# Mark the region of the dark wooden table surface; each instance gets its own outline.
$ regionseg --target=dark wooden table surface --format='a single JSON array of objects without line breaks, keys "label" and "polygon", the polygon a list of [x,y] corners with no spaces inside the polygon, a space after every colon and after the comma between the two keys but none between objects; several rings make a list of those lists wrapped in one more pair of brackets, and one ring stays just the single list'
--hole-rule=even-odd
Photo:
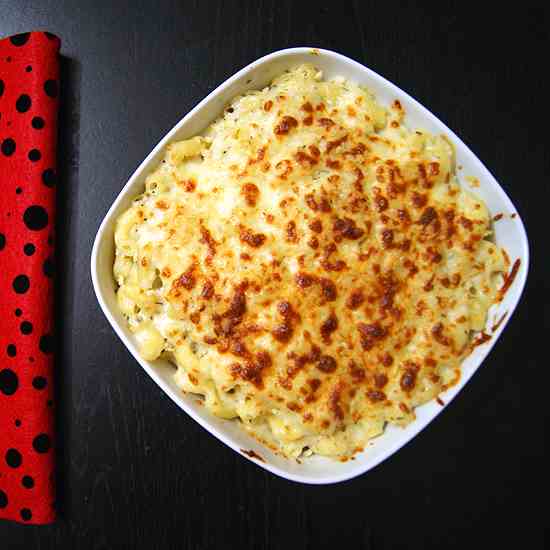
[{"label": "dark wooden table surface", "polygon": [[[516,6],[485,15],[452,7],[440,14],[415,2],[407,9],[398,2],[200,1],[0,1],[0,36],[41,28],[58,34],[63,40],[63,106],[60,139],[60,185],[58,329],[60,336],[58,363],[59,502],[62,516],[54,526],[34,527],[0,522],[0,549],[71,549],[129,548],[134,549],[289,548],[441,549],[456,548],[540,548],[543,522],[535,512],[540,481],[535,466],[543,456],[545,406],[538,396],[542,371],[548,369],[534,332],[543,322],[546,259],[536,253],[549,239],[541,204],[548,204],[548,127],[543,116],[548,110],[548,89],[544,87],[548,50],[548,13]],[[378,468],[353,481],[326,487],[305,486],[279,479],[249,463],[218,442],[168,400],[129,355],[100,312],[90,284],[89,261],[92,242],[101,219],[130,174],[168,129],[207,93],[242,66],[271,51],[295,45],[324,46],[355,58],[404,88],[455,130],[479,155],[512,198],[525,221],[532,245],[532,269],[524,299],[502,339],[465,391],[418,438]]]}]

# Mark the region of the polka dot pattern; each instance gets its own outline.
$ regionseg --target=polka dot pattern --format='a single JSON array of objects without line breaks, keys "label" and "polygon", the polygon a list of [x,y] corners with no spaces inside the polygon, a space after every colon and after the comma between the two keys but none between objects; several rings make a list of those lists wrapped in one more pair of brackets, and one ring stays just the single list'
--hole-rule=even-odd
[{"label": "polka dot pattern", "polygon": [[46,210],[43,206],[37,205],[32,205],[26,209],[23,215],[23,220],[26,226],[30,230],[35,231],[39,231],[47,227],[49,219],[48,214]]},{"label": "polka dot pattern", "polygon": [[9,369],[4,369],[0,371],[0,392],[6,396],[11,396],[17,391],[19,382],[16,374],[13,370]]},{"label": "polka dot pattern", "polygon": [[54,80],[49,80],[45,82],[44,86],[44,90],[47,95],[51,98],[56,98],[58,93],[57,86],[57,82]]},{"label": "polka dot pattern", "polygon": [[6,452],[5,461],[7,465],[11,468],[17,468],[21,466],[22,462],[22,457],[20,452],[17,449],[11,448]]},{"label": "polka dot pattern", "polygon": [[17,100],[16,104],[16,108],[19,113],[25,113],[31,108],[32,102],[30,97],[26,94],[21,94]]},{"label": "polka dot pattern", "polygon": [[33,118],[31,123],[33,128],[37,130],[40,130],[44,128],[45,124],[44,119],[41,117],[37,116]]},{"label": "polka dot pattern", "polygon": [[46,434],[40,434],[34,438],[32,443],[34,450],[38,453],[44,453],[48,452],[51,446],[51,442],[49,436]]},{"label": "polka dot pattern", "polygon": [[38,162],[41,158],[41,154],[39,150],[37,149],[31,149],[28,154],[28,157],[31,162]]},{"label": "polka dot pattern", "polygon": [[22,33],[13,36],[9,39],[10,41],[14,46],[19,47],[23,46],[28,42],[30,35],[30,33]]},{"label": "polka dot pattern", "polygon": [[24,294],[29,290],[30,286],[30,281],[27,275],[19,275],[14,278],[12,285],[14,290],[17,294]]},{"label": "polka dot pattern", "polygon": [[22,477],[22,486],[28,489],[32,489],[34,486],[34,479],[30,476],[27,475]]},{"label": "polka dot pattern", "polygon": [[47,385],[47,379],[41,376],[36,376],[33,380],[32,384],[35,389],[39,390],[43,390]]},{"label": "polka dot pattern", "polygon": [[30,335],[31,334],[33,330],[33,326],[31,322],[27,321],[23,321],[20,325],[20,329],[22,334],[26,335]]},{"label": "polka dot pattern", "polygon": [[53,325],[55,210],[55,191],[59,184],[56,163],[57,114],[60,93],[59,72],[59,39],[53,35],[39,32],[21,34],[0,40],[0,197],[0,302],[2,306],[0,317],[0,517],[24,523],[40,524],[49,523],[55,518],[54,462],[53,369],[55,334]]},{"label": "polka dot pattern", "polygon": [[42,180],[44,184],[48,187],[52,187],[55,185],[56,181],[56,175],[54,170],[50,168],[45,170],[42,175]]},{"label": "polka dot pattern", "polygon": [[10,157],[11,156],[15,153],[16,149],[16,143],[14,139],[10,137],[3,139],[0,146],[0,150],[2,154],[6,157]]}]

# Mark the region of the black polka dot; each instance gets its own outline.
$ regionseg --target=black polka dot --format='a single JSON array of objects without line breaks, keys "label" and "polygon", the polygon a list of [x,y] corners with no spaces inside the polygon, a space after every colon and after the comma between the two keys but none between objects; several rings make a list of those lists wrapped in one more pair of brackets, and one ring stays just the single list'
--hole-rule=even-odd
[{"label": "black polka dot", "polygon": [[6,244],[6,239],[4,234],[0,233],[0,251],[4,249]]},{"label": "black polka dot", "polygon": [[44,85],[44,89],[46,94],[50,97],[52,98],[56,98],[58,93],[58,89],[57,82],[54,80],[47,80]]},{"label": "black polka dot", "polygon": [[0,509],[6,508],[8,504],[8,498],[6,494],[3,490],[0,490]]},{"label": "black polka dot", "polygon": [[24,222],[28,229],[36,231],[44,229],[48,223],[48,215],[45,209],[40,206],[34,205],[27,208],[24,213],[23,218]]},{"label": "black polka dot", "polygon": [[19,468],[22,463],[22,457],[20,452],[17,449],[11,448],[6,451],[5,457],[5,461],[8,466],[12,468]]},{"label": "black polka dot", "polygon": [[0,148],[0,149],[3,155],[8,156],[12,156],[16,149],[16,145],[15,141],[11,138],[7,138],[2,141]]},{"label": "black polka dot", "polygon": [[47,38],[51,40],[55,40],[56,38],[57,37],[53,34],[49,32],[46,32],[44,33]]},{"label": "black polka dot", "polygon": [[30,65],[26,67],[25,70],[27,73],[32,72],[32,65],[31,67]]},{"label": "black polka dot", "polygon": [[18,378],[16,374],[13,370],[9,369],[4,369],[0,371],[0,392],[6,395],[13,395],[17,391],[18,387]]},{"label": "black polka dot", "polygon": [[22,189],[21,187],[17,187],[16,190],[16,194],[20,194],[22,193]]},{"label": "black polka dot", "polygon": [[24,249],[24,254],[28,256],[32,256],[35,252],[36,248],[35,248],[34,244],[30,243],[26,243],[24,246],[23,251]]},{"label": "black polka dot", "polygon": [[33,330],[33,326],[31,322],[27,321],[23,321],[20,325],[20,329],[22,333],[22,334],[27,335],[31,334]]},{"label": "black polka dot", "polygon": [[20,47],[26,44],[29,39],[30,35],[30,33],[22,33],[15,35],[10,38],[10,42],[15,46]]},{"label": "black polka dot", "polygon": [[21,94],[23,95],[20,95],[16,102],[16,108],[19,113],[24,113],[28,111],[31,107],[32,103],[30,96],[26,94]]},{"label": "black polka dot", "polygon": [[32,119],[32,123],[31,123],[33,128],[39,130],[44,128],[45,124],[44,119],[40,117],[35,117]]},{"label": "black polka dot", "polygon": [[34,361],[34,357],[30,356],[32,357],[29,357],[29,362],[33,363]]},{"label": "black polka dot", "polygon": [[20,419],[16,419],[15,421],[15,425],[16,427],[20,427],[21,425],[21,421]]},{"label": "black polka dot", "polygon": [[5,89],[5,85],[3,80],[1,78],[0,80],[0,96],[1,98],[3,94]]},{"label": "black polka dot", "polygon": [[22,479],[22,484],[25,488],[29,489],[33,488],[35,484],[34,480],[31,476],[25,475]]},{"label": "black polka dot", "polygon": [[37,376],[33,378],[32,384],[35,389],[40,390],[44,389],[47,385],[47,379],[41,376]]},{"label": "black polka dot", "polygon": [[40,337],[39,348],[43,353],[48,354],[52,353],[53,351],[54,343],[53,338],[50,334],[46,334]]},{"label": "black polka dot", "polygon": [[36,162],[40,160],[41,158],[41,154],[39,150],[37,149],[33,149],[29,151],[28,156],[28,157],[31,162]]},{"label": "black polka dot", "polygon": [[30,286],[29,278],[25,275],[20,274],[13,281],[12,285],[15,292],[19,294],[23,294],[27,292]]},{"label": "black polka dot", "polygon": [[51,445],[50,437],[46,434],[43,433],[35,437],[32,444],[34,449],[37,453],[46,453],[50,449]]},{"label": "black polka dot", "polygon": [[14,357],[17,355],[17,351],[16,346],[12,343],[7,346],[7,355],[10,357]]},{"label": "black polka dot", "polygon": [[16,308],[15,313],[15,315],[19,317],[20,316],[22,315],[22,310],[20,308]]},{"label": "black polka dot", "polygon": [[54,170],[50,168],[45,170],[42,175],[42,180],[44,184],[48,187],[53,187],[56,183],[56,174]]},{"label": "black polka dot", "polygon": [[55,269],[55,265],[52,259],[51,258],[47,258],[44,262],[43,267],[43,272],[46,277],[51,278],[54,276]]},{"label": "black polka dot", "polygon": [[6,59],[6,60],[8,63],[12,61],[12,57],[11,56],[7,56]]},{"label": "black polka dot", "polygon": [[53,405],[53,401],[52,400],[48,400],[47,402],[47,406],[50,407],[54,406]]},{"label": "black polka dot", "polygon": [[23,508],[20,512],[21,517],[24,521],[28,521],[32,519],[32,514],[31,510],[27,508]]}]

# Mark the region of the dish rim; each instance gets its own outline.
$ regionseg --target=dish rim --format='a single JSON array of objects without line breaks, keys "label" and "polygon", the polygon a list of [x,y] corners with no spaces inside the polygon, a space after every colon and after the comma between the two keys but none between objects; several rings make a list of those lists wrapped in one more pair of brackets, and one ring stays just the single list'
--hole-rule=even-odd
[{"label": "dish rim", "polygon": [[511,199],[478,157],[445,123],[405,91],[366,66],[342,54],[329,50],[312,47],[295,47],[279,50],[261,57],[238,71],[219,85],[177,122],[161,139],[134,171],[113,202],[102,220],[95,237],[91,255],[91,274],[94,291],[102,311],[113,329],[132,356],[171,400],[201,426],[240,455],[273,474],[292,481],[316,485],[338,483],[354,478],[371,470],[387,459],[412,440],[438,417],[444,408],[437,411],[424,423],[414,419],[410,432],[389,445],[375,460],[361,464],[358,460],[356,468],[342,473],[313,478],[306,475],[286,471],[274,464],[258,461],[247,455],[232,437],[223,433],[215,426],[202,418],[184,402],[178,401],[151,362],[143,359],[131,349],[130,341],[124,333],[120,324],[114,317],[104,298],[100,283],[99,265],[98,259],[103,238],[113,220],[113,215],[119,205],[131,191],[134,184],[149,167],[150,161],[171,141],[172,137],[206,105],[215,99],[234,83],[259,66],[280,58],[297,54],[309,54],[328,57],[344,65],[349,65],[365,73],[368,78],[376,81],[390,92],[412,104],[421,113],[422,117],[435,121],[454,144],[456,149],[461,149],[470,154],[479,166],[481,172],[488,176],[487,185],[501,195],[501,199],[510,206],[510,211],[516,213],[516,231],[521,239],[520,247],[523,251],[520,270],[512,286],[514,295],[505,319],[481,354],[479,360],[468,373],[461,372],[460,387],[446,402],[446,406],[461,392],[492,350],[517,307],[524,290],[529,269],[529,244],[524,224]]}]

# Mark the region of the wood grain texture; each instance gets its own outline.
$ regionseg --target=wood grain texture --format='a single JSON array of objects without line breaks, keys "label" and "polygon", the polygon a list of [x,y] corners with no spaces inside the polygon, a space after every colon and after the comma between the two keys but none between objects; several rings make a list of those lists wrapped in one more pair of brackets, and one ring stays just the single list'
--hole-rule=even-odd
[{"label": "wood grain texture", "polygon": [[[485,17],[455,7],[439,14],[417,4],[408,8],[383,2],[210,1],[0,1],[0,36],[33,29],[47,29],[63,38],[63,102],[61,144],[60,241],[58,311],[60,353],[58,358],[59,504],[62,515],[57,525],[39,528],[0,522],[0,549],[143,549],[282,548],[444,549],[476,547],[541,548],[542,522],[530,511],[536,478],[535,461],[543,456],[540,420],[545,416],[528,379],[546,366],[531,328],[541,323],[548,278],[538,239],[543,233],[541,204],[547,197],[548,154],[540,116],[547,98],[541,52],[548,52],[548,14],[541,10],[500,11]],[[488,166],[518,206],[532,240],[535,259],[524,299],[496,349],[463,393],[417,439],[384,464],[360,478],[334,486],[308,487],[278,479],[243,460],[184,415],[137,366],[113,333],[96,304],[89,275],[89,257],[97,226],[129,175],[168,129],[220,82],[251,61],[274,50],[301,44],[333,49],[357,59],[408,91],[454,129]]]}]

